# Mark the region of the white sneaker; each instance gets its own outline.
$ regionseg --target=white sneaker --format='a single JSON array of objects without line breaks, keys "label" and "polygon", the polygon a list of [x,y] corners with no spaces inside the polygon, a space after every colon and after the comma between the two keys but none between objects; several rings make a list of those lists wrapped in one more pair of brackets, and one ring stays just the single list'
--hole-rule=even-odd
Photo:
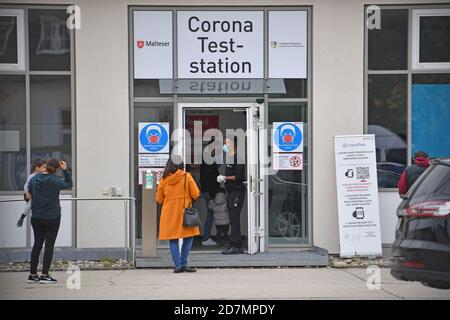
[{"label": "white sneaker", "polygon": [[208,240],[204,241],[202,241],[202,245],[207,246],[216,246],[217,244],[213,239],[209,238]]}]

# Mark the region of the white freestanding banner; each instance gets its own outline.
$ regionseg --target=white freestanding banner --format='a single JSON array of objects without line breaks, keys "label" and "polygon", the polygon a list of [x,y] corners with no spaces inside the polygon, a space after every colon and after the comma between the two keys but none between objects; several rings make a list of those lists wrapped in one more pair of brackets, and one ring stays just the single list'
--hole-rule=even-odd
[{"label": "white freestanding banner", "polygon": [[334,140],[335,146],[336,179],[337,187],[337,194],[339,218],[340,253],[341,257],[357,256],[382,255],[378,194],[375,146],[375,136],[371,134],[367,135],[357,135],[335,136]]}]

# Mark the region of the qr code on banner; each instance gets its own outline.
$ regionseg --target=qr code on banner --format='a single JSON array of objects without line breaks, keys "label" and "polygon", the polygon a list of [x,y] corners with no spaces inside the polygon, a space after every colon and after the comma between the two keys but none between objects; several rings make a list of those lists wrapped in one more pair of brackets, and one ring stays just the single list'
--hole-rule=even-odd
[{"label": "qr code on banner", "polygon": [[356,167],[356,178],[359,179],[369,179],[370,177],[369,171],[369,167],[367,166],[363,167]]}]

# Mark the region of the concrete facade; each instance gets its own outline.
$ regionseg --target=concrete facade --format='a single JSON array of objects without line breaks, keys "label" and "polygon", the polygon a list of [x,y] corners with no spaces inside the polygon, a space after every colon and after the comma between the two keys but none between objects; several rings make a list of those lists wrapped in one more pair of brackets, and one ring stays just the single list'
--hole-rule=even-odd
[{"label": "concrete facade", "polygon": [[[128,6],[134,5],[151,6],[212,6],[214,1],[179,1],[75,0],[74,4],[81,7],[81,29],[75,31],[75,78],[76,118],[74,123],[76,135],[76,197],[102,197],[102,188],[114,186],[121,188],[125,197],[130,195],[130,171],[129,82],[129,49]],[[327,249],[331,253],[339,253],[338,220],[334,161],[333,136],[341,134],[360,134],[364,131],[364,6],[368,4],[391,4],[440,3],[441,1],[400,0],[368,1],[357,0],[261,1],[247,0],[246,6],[311,6],[312,12],[312,113],[309,117],[312,122],[312,241],[314,245]],[[124,226],[123,209],[120,205],[103,202],[99,204],[87,203],[79,204],[76,211],[76,248],[112,248],[124,246]],[[383,242],[389,243],[393,239],[392,226],[396,221],[395,212],[383,212],[381,220]],[[380,192],[380,208],[391,211],[399,201],[394,192]],[[241,1],[224,0],[220,2],[221,6],[241,6]],[[63,0],[41,0],[38,4],[66,4]],[[28,0],[8,2],[16,4],[30,4]]]}]

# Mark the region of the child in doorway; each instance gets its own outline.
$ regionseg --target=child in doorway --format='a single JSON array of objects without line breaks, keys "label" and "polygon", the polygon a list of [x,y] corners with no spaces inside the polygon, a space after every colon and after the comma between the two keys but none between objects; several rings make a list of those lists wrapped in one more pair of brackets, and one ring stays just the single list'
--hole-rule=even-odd
[{"label": "child in doorway", "polygon": [[213,199],[209,203],[208,205],[211,210],[213,210],[214,220],[216,226],[217,234],[217,243],[221,246],[226,246],[227,244],[228,233],[230,221],[227,207],[226,194],[224,189],[220,188]]},{"label": "child in doorway", "polygon": [[33,173],[29,175],[25,183],[24,188],[24,199],[26,203],[24,210],[22,214],[17,223],[17,227],[22,227],[24,219],[28,215],[31,210],[31,205],[29,189],[29,185],[32,178],[37,174],[45,172],[46,168],[46,162],[41,159],[35,159],[32,164],[32,169]]}]

